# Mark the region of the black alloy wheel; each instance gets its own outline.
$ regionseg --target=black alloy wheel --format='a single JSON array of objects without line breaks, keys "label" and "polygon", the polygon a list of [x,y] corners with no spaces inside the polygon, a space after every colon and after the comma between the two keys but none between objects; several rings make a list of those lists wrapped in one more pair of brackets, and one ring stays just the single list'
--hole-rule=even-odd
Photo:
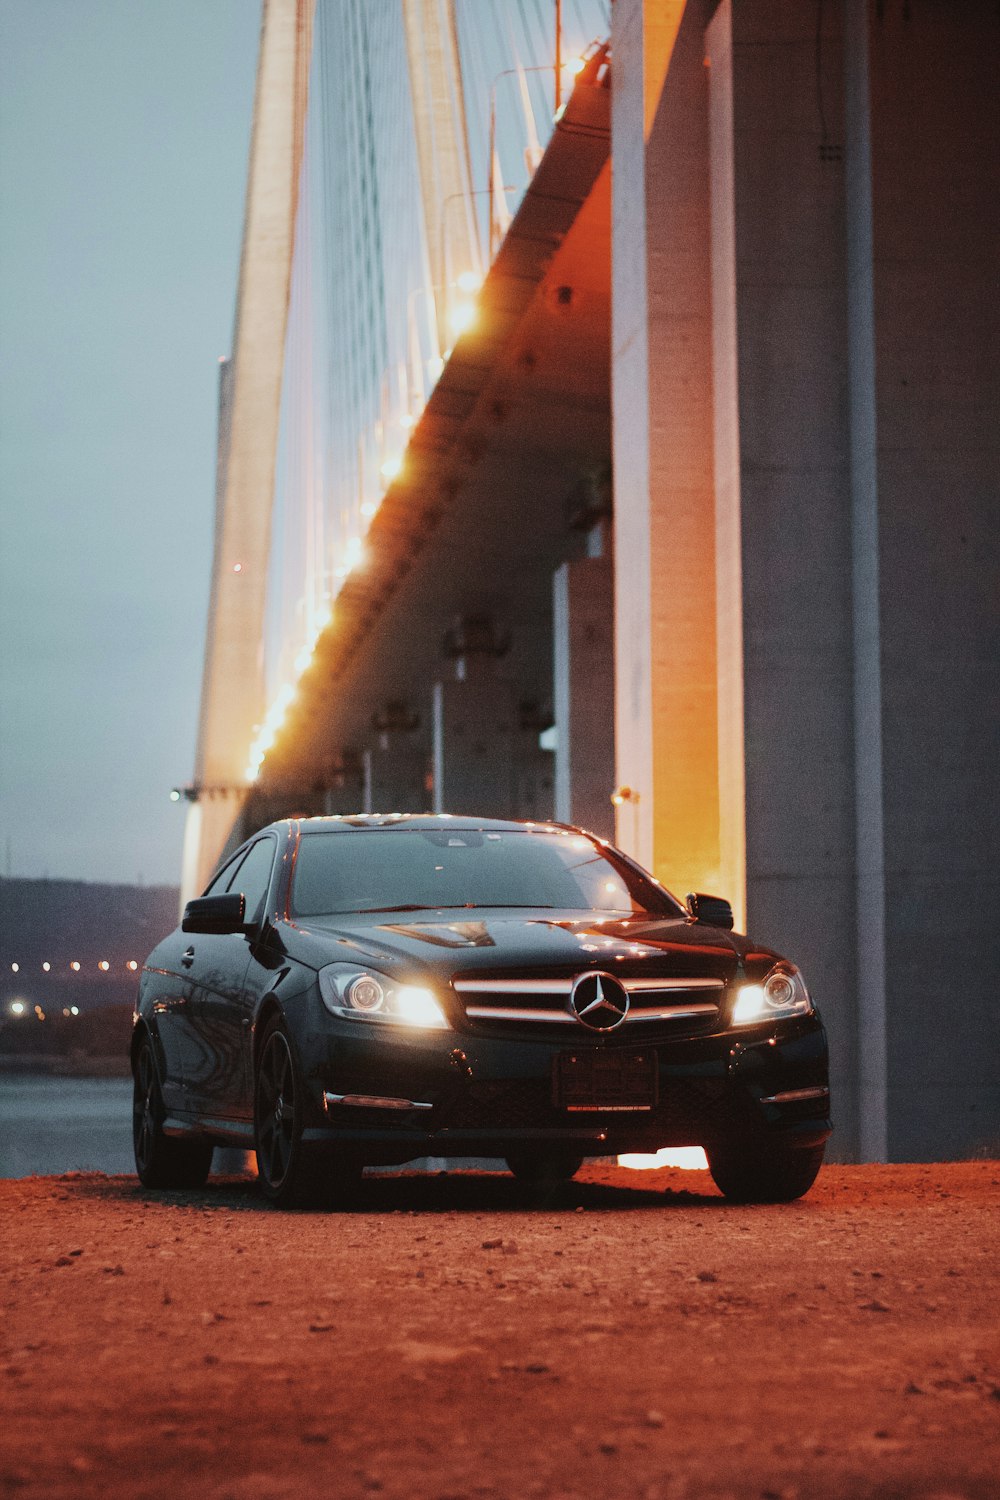
[{"label": "black alloy wheel", "polygon": [[739,1203],[776,1203],[793,1201],[807,1193],[815,1181],[823,1161],[826,1146],[791,1148],[780,1143],[764,1141],[711,1149],[708,1154],[710,1172],[717,1186],[728,1200]]},{"label": "black alloy wheel", "polygon": [[550,1148],[541,1148],[537,1150],[510,1154],[506,1159],[508,1168],[518,1180],[531,1185],[549,1185],[570,1181],[580,1169],[584,1158],[577,1154]]},{"label": "black alloy wheel", "polygon": [[305,1092],[288,1036],[279,1018],[274,1018],[264,1030],[256,1073],[254,1095],[254,1123],[259,1187],[269,1202],[281,1208],[332,1207],[345,1200],[361,1175],[361,1165],[342,1159],[327,1148],[307,1148],[303,1143]]},{"label": "black alloy wheel", "polygon": [[144,1186],[151,1188],[198,1188],[204,1185],[211,1167],[213,1147],[204,1141],[168,1137],[163,1130],[165,1111],[152,1047],[148,1038],[140,1045],[134,1064],[133,1110],[133,1145],[137,1175]]}]

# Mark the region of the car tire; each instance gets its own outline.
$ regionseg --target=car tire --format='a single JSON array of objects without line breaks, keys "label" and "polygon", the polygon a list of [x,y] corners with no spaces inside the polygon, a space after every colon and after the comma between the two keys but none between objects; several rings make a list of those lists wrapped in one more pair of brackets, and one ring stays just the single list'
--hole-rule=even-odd
[{"label": "car tire", "polygon": [[554,1184],[571,1180],[583,1165],[583,1157],[572,1153],[542,1149],[536,1151],[510,1154],[506,1159],[509,1170],[518,1180],[533,1185]]},{"label": "car tire", "polygon": [[163,1130],[165,1111],[152,1044],[148,1038],[140,1044],[133,1064],[133,1148],[137,1175],[142,1185],[149,1188],[194,1189],[204,1186],[211,1167],[213,1146],[200,1140],[168,1137]]},{"label": "car tire", "polygon": [[275,1017],[267,1024],[261,1039],[254,1081],[254,1128],[258,1181],[261,1192],[270,1203],[279,1208],[330,1208],[344,1205],[361,1177],[361,1164],[345,1159],[328,1148],[306,1146],[303,1139],[306,1092],[291,1041],[281,1020]]},{"label": "car tire", "polygon": [[716,1185],[728,1200],[741,1203],[776,1203],[793,1201],[807,1193],[814,1183],[823,1161],[825,1146],[793,1148],[774,1142],[765,1142],[750,1145],[743,1143],[729,1147],[720,1147],[708,1152],[709,1168]]}]

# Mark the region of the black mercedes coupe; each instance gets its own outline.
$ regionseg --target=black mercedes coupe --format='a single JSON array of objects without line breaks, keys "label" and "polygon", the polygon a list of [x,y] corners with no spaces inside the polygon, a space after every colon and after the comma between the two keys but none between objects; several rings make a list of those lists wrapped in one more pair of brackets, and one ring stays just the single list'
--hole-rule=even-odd
[{"label": "black mercedes coupe", "polygon": [[604,841],[573,827],[442,815],[361,815],[280,821],[254,834],[218,871],[202,897],[188,903],[181,926],[155,948],[142,969],[131,1047],[137,1175],[146,1187],[197,1187],[206,1181],[215,1146],[254,1148],[261,1190],[275,1204],[287,1207],[343,1201],[365,1165],[400,1164],[420,1157],[503,1158],[516,1176],[535,1182],[569,1179],[585,1158],[702,1145],[718,1188],[733,1201],[789,1201],[807,1192],[818,1172],[830,1131],[827,1044],[821,1022],[795,964],[735,933],[727,901],[693,894],[683,906],[656,879]]}]

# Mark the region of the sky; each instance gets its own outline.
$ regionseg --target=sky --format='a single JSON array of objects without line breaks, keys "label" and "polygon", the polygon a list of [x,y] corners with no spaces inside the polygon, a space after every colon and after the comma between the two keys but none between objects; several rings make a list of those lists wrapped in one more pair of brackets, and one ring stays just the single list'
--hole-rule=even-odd
[{"label": "sky", "polygon": [[260,0],[0,0],[0,872],[21,876],[177,884],[186,805],[169,801],[170,788],[191,780],[211,564],[218,359],[229,352],[236,290],[260,13]]}]

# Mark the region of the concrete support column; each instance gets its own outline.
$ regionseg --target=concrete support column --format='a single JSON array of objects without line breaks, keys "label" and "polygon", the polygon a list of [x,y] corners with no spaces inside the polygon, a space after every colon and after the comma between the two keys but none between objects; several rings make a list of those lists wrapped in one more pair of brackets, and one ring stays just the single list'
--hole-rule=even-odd
[{"label": "concrete support column", "polygon": [[589,557],[565,563],[553,576],[553,596],[555,763],[555,815],[558,820],[578,824],[608,839],[614,836],[614,818],[610,797],[615,775],[614,713],[613,574],[610,558]]},{"label": "concrete support column", "polygon": [[744,782],[747,925],[754,935],[797,958],[829,1024],[838,1128],[834,1149],[851,1157],[859,1148],[858,1077],[865,1046],[858,1032],[855,951],[855,833],[852,545],[848,492],[846,273],[842,148],[842,50],[837,7],[830,7],[817,44],[816,11],[771,0],[722,0],[704,38],[710,92],[716,485],[719,577],[720,763],[736,807],[725,816],[732,857],[739,858],[739,781]]},{"label": "concrete support column", "polygon": [[860,1058],[863,1153],[913,1160],[992,1153],[1000,1147],[1000,1092],[994,1063],[1000,1031],[994,994],[1000,829],[995,767],[1000,721],[995,665],[1000,657],[1000,545],[997,523],[1000,482],[1000,307],[995,289],[1000,250],[1000,119],[996,107],[996,65],[1000,50],[1000,17],[990,0],[876,7],[847,0],[847,176],[849,280],[851,502],[854,531],[854,610],[857,783],[859,1014],[865,1046]]},{"label": "concrete support column", "polygon": [[416,733],[381,732],[365,752],[366,782],[371,806],[365,810],[384,813],[395,812],[423,812],[429,810],[430,796],[428,785],[429,758],[421,737]]},{"label": "concrete support column", "polygon": [[464,675],[436,682],[433,694],[433,812],[504,817],[517,816],[517,707],[513,687],[499,676],[494,662],[488,657],[463,657]]},{"label": "concrete support column", "polygon": [[546,820],[553,816],[551,755],[540,749],[537,711],[522,704],[513,685],[503,677],[496,661],[488,656],[475,654],[458,659],[456,676],[434,684],[432,712],[433,742],[433,811],[468,815]]},{"label": "concrete support column", "polygon": [[616,745],[618,782],[631,790],[617,818],[617,840],[674,890],[721,890],[742,905],[730,872],[721,870],[718,760],[708,84],[704,60],[704,32],[710,4],[617,0],[613,12],[613,54],[612,397],[615,482]]}]

